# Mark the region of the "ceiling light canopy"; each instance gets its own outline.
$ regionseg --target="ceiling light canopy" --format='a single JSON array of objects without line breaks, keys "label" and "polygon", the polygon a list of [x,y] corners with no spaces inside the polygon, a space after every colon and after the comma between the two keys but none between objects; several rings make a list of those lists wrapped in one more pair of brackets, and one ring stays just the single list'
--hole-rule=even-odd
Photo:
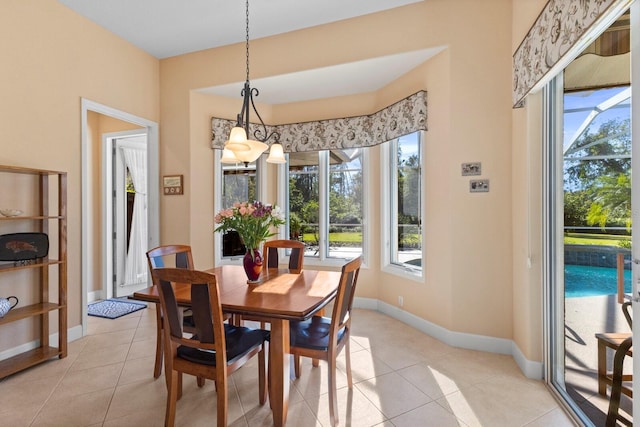
[{"label": "ceiling light canopy", "polygon": [[[246,0],[246,79],[241,95],[243,98],[243,104],[240,112],[237,116],[237,122],[230,132],[229,139],[225,144],[221,163],[234,163],[243,162],[246,166],[250,163],[258,159],[269,147],[266,142],[273,137],[275,142],[271,145],[270,154],[266,162],[273,163],[286,163],[282,146],[279,142],[279,133],[275,132],[268,133],[266,126],[263,121],[255,106],[253,97],[259,95],[258,89],[250,87],[249,72],[249,2]],[[252,136],[256,139],[249,139],[250,131],[249,127],[250,121],[250,109],[254,111],[259,121],[258,128],[254,131]]]}]

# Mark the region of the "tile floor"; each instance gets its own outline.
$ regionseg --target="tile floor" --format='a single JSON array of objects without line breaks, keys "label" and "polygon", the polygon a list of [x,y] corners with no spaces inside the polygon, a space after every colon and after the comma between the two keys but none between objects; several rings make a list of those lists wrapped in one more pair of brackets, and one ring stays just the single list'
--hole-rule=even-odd
[{"label": "tile floor", "polygon": [[[342,354],[338,366],[338,395],[340,424],[348,426],[566,426],[573,425],[542,383],[525,378],[511,357],[451,347],[400,322],[376,312],[359,309],[354,311],[352,346],[353,390],[347,388]],[[70,343],[68,358],[51,361],[0,381],[0,426],[163,426],[166,395],[164,377],[154,380],[152,374],[155,346],[155,311],[150,308],[113,320],[89,317],[88,336]],[[329,426],[326,363],[313,369],[309,360],[305,360],[301,379],[292,381],[287,426]],[[259,406],[257,392],[257,370],[255,359],[230,377],[229,424],[233,426],[271,426],[272,422],[269,405]],[[199,390],[194,379],[185,375],[183,398],[179,401],[176,421],[179,426],[210,426],[215,422],[215,392],[211,381]]]}]

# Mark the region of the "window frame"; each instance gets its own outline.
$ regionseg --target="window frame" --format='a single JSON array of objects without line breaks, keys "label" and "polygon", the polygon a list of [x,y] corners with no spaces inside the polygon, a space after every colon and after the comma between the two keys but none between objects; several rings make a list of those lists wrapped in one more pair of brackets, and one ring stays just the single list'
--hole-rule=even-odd
[{"label": "window frame", "polygon": [[418,142],[420,146],[420,184],[421,190],[420,221],[422,233],[421,238],[422,263],[421,268],[416,268],[409,265],[392,262],[392,244],[396,244],[397,240],[395,229],[397,229],[397,214],[394,210],[398,203],[397,182],[391,174],[397,172],[397,148],[399,137],[380,145],[381,173],[381,194],[388,197],[381,197],[381,239],[383,243],[381,250],[381,261],[382,271],[388,273],[418,282],[424,282],[426,269],[426,247],[425,216],[427,200],[425,194],[426,185],[425,168],[425,131],[418,131]]}]

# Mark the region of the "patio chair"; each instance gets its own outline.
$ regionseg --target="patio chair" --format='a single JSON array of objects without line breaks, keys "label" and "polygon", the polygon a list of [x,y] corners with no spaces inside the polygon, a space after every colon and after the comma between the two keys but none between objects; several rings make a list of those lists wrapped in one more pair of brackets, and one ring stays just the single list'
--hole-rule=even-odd
[{"label": "patio chair", "polygon": [[[606,422],[607,427],[617,426],[617,420],[628,426],[632,426],[634,422],[619,413],[621,394],[624,393],[632,399],[632,392],[631,387],[622,383],[632,380],[632,376],[623,374],[624,362],[626,356],[632,356],[633,352],[632,345],[632,334],[627,334],[629,335],[620,342],[615,349],[613,366],[613,370],[611,376],[611,394]],[[632,319],[630,311],[632,307],[631,301],[627,301],[622,304],[622,312],[631,330],[632,328]]]}]

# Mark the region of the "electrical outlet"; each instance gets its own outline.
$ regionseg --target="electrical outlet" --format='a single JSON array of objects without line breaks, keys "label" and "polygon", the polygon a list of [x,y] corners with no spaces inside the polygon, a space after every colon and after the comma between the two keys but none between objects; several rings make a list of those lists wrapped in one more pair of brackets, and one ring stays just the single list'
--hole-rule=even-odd
[{"label": "electrical outlet", "polygon": [[399,307],[403,307],[403,296],[398,296],[398,303]]},{"label": "electrical outlet", "polygon": [[472,192],[489,192],[489,180],[487,179],[484,179],[480,180],[470,180],[470,186],[469,191]]}]

